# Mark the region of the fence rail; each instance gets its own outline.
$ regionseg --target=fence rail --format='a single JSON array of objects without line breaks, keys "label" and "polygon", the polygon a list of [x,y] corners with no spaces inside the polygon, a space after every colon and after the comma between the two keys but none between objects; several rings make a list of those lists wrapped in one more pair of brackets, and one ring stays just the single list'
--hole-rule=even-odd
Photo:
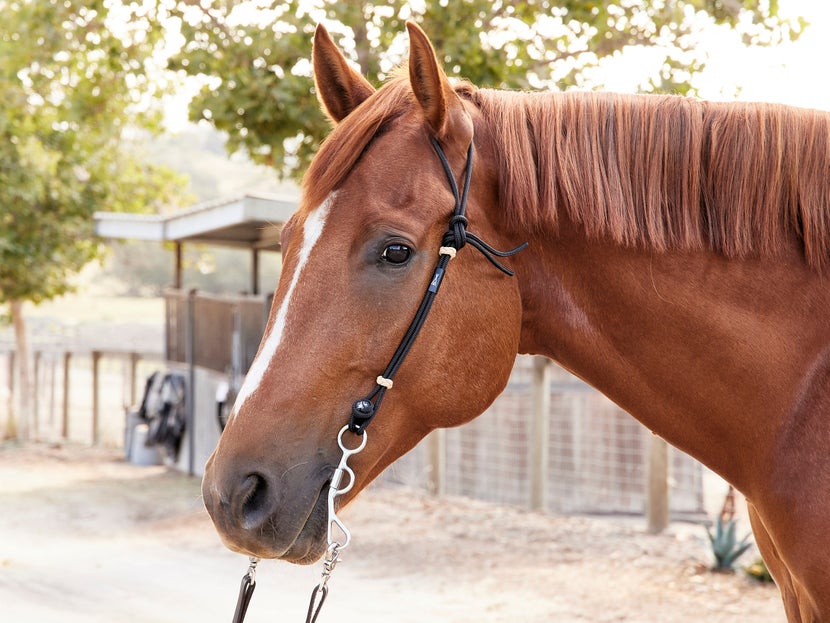
[{"label": "fence rail", "polygon": [[[68,440],[85,443],[119,446],[123,443],[125,409],[141,401],[146,377],[162,365],[162,353],[108,350],[76,351],[54,348],[37,348],[33,351],[31,412],[28,426],[31,437],[45,441]],[[0,401],[0,423],[6,423],[18,410],[19,381],[16,372],[16,353],[11,350],[0,352],[0,391],[3,395]]]},{"label": "fence rail", "polygon": [[[703,467],[683,452],[667,448],[638,422],[590,387],[545,359],[519,356],[505,391],[483,415],[460,428],[436,432],[387,470],[382,479],[401,482],[443,493],[468,496],[500,503],[564,513],[646,513],[658,517],[670,505],[673,515],[699,515],[703,510]],[[35,400],[29,430],[41,440],[68,440],[119,446],[123,443],[124,407],[139,402],[147,375],[169,363],[195,357],[196,368],[227,374],[235,361],[239,372],[247,369],[258,345],[267,308],[264,296],[227,299],[178,293],[168,297],[167,353],[103,350],[73,351],[37,346],[34,355]],[[0,423],[7,421],[15,396],[14,352],[0,350]],[[197,394],[195,375],[188,376],[195,421],[216,419],[213,395]],[[211,447],[190,448],[190,457],[211,452],[215,439],[194,442]],[[2,397],[4,379],[7,397]]]},{"label": "fence rail", "polygon": [[[650,515],[670,510],[674,516],[696,517],[703,513],[703,468],[697,461],[676,449],[669,448],[669,462],[657,470],[648,468],[655,450],[666,450],[663,442],[616,405],[577,378],[545,359],[522,356],[518,357],[506,389],[484,414],[460,428],[437,431],[385,472],[383,479],[431,489],[441,493],[466,496],[498,503],[561,513],[622,513]],[[671,493],[664,498],[659,490]]]}]

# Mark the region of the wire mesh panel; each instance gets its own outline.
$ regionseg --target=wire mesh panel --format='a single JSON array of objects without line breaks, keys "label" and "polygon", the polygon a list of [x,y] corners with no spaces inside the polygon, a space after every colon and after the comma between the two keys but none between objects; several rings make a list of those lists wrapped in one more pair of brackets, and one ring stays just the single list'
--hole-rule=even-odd
[{"label": "wire mesh panel", "polygon": [[529,471],[530,419],[528,415],[531,388],[529,375],[530,371],[528,367],[515,367],[508,386],[500,397],[485,414],[466,425],[446,432],[446,464],[445,489],[448,494],[462,495],[493,502],[521,506],[526,505],[529,498]]},{"label": "wire mesh panel", "polygon": [[[646,469],[650,432],[612,402],[563,369],[553,366],[550,377],[550,407],[547,414],[549,431],[546,439],[535,439],[531,436],[533,401],[533,358],[519,356],[505,391],[483,415],[464,426],[443,432],[444,441],[440,446],[443,489],[448,494],[463,495],[494,502],[526,507],[530,505],[532,469],[530,461],[532,444],[547,444],[546,453],[535,453],[548,458],[544,466],[546,487],[545,504],[549,511],[564,513],[643,513],[646,505]],[[689,456],[672,448],[670,480],[671,488],[671,509],[674,514],[697,514],[703,510],[703,483],[702,466]],[[435,439],[430,437],[388,469],[382,479],[428,488],[434,487],[436,478]]]},{"label": "wire mesh panel", "polygon": [[644,508],[645,462],[645,449],[642,426],[600,394],[559,369],[557,379],[552,385],[549,445],[548,505],[550,509],[559,512],[642,512]]}]

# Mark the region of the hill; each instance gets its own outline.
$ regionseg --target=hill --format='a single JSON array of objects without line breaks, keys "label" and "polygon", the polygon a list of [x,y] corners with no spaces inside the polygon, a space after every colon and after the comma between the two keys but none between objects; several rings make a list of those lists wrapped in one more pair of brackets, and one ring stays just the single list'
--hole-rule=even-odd
[{"label": "hill", "polygon": [[205,124],[190,124],[177,133],[167,133],[157,137],[147,137],[144,146],[147,155],[151,160],[187,175],[191,179],[190,190],[199,202],[251,192],[260,193],[297,194],[297,185],[291,182],[281,182],[273,169],[254,164],[242,154],[228,155],[225,148],[225,139],[222,133]]}]

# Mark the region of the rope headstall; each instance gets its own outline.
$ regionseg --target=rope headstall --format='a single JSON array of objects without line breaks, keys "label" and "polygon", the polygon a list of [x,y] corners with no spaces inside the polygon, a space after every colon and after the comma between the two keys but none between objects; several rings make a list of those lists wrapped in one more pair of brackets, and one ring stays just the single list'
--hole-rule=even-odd
[{"label": "rope headstall", "polygon": [[442,238],[438,254],[439,258],[423,298],[407,330],[383,373],[377,377],[375,387],[367,396],[354,402],[348,427],[354,434],[361,435],[375,416],[386,393],[393,385],[393,380],[424,324],[443,280],[448,264],[467,243],[477,250],[494,266],[508,276],[514,276],[513,272],[496,259],[514,255],[528,246],[526,242],[509,251],[499,251],[467,229],[469,223],[466,214],[467,201],[472,175],[474,149],[471,141],[467,150],[463,187],[460,192],[450,164],[437,139],[430,137],[431,143],[440,161],[454,199],[454,207],[447,229]]},{"label": "rope headstall", "polygon": [[[377,376],[374,390],[365,397],[354,402],[349,423],[341,428],[336,439],[342,454],[338,465],[333,472],[329,486],[327,502],[328,521],[327,528],[327,547],[323,560],[323,569],[319,583],[312,590],[305,623],[315,623],[328,594],[328,584],[334,569],[341,559],[340,554],[351,542],[351,534],[337,514],[337,498],[349,492],[355,484],[355,475],[348,463],[349,458],[363,450],[367,442],[366,428],[376,415],[386,391],[393,387],[393,379],[410,350],[428,315],[449,263],[467,243],[483,254],[488,261],[508,276],[513,276],[513,272],[498,261],[495,257],[510,257],[527,247],[527,242],[507,251],[497,250],[467,230],[466,206],[472,171],[473,146],[471,141],[467,153],[463,189],[460,193],[449,162],[437,140],[431,137],[432,144],[440,160],[455,201],[447,232],[443,236],[438,254],[439,258],[421,302],[405,334],[383,373]],[[251,557],[248,571],[243,578],[233,622],[242,623],[256,583],[255,574],[258,558]],[[360,438],[359,445],[349,449],[342,440],[347,431]]]}]

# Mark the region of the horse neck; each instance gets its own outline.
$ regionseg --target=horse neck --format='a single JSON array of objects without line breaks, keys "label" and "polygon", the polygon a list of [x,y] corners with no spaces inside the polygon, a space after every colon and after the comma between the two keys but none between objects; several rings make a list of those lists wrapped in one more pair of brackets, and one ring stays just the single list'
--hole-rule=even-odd
[{"label": "horse neck", "polygon": [[[774,451],[775,435],[797,411],[805,390],[805,380],[817,366],[830,368],[828,322],[817,310],[826,309],[830,299],[827,288],[804,264],[797,250],[775,261],[729,261],[710,252],[658,253],[626,248],[612,242],[587,239],[577,228],[564,222],[556,234],[540,235],[517,264],[523,303],[523,328],[520,351],[549,356],[608,396],[654,432],[700,460],[749,495],[758,479],[750,465],[762,466]],[[739,456],[756,460],[735,460]]]}]

